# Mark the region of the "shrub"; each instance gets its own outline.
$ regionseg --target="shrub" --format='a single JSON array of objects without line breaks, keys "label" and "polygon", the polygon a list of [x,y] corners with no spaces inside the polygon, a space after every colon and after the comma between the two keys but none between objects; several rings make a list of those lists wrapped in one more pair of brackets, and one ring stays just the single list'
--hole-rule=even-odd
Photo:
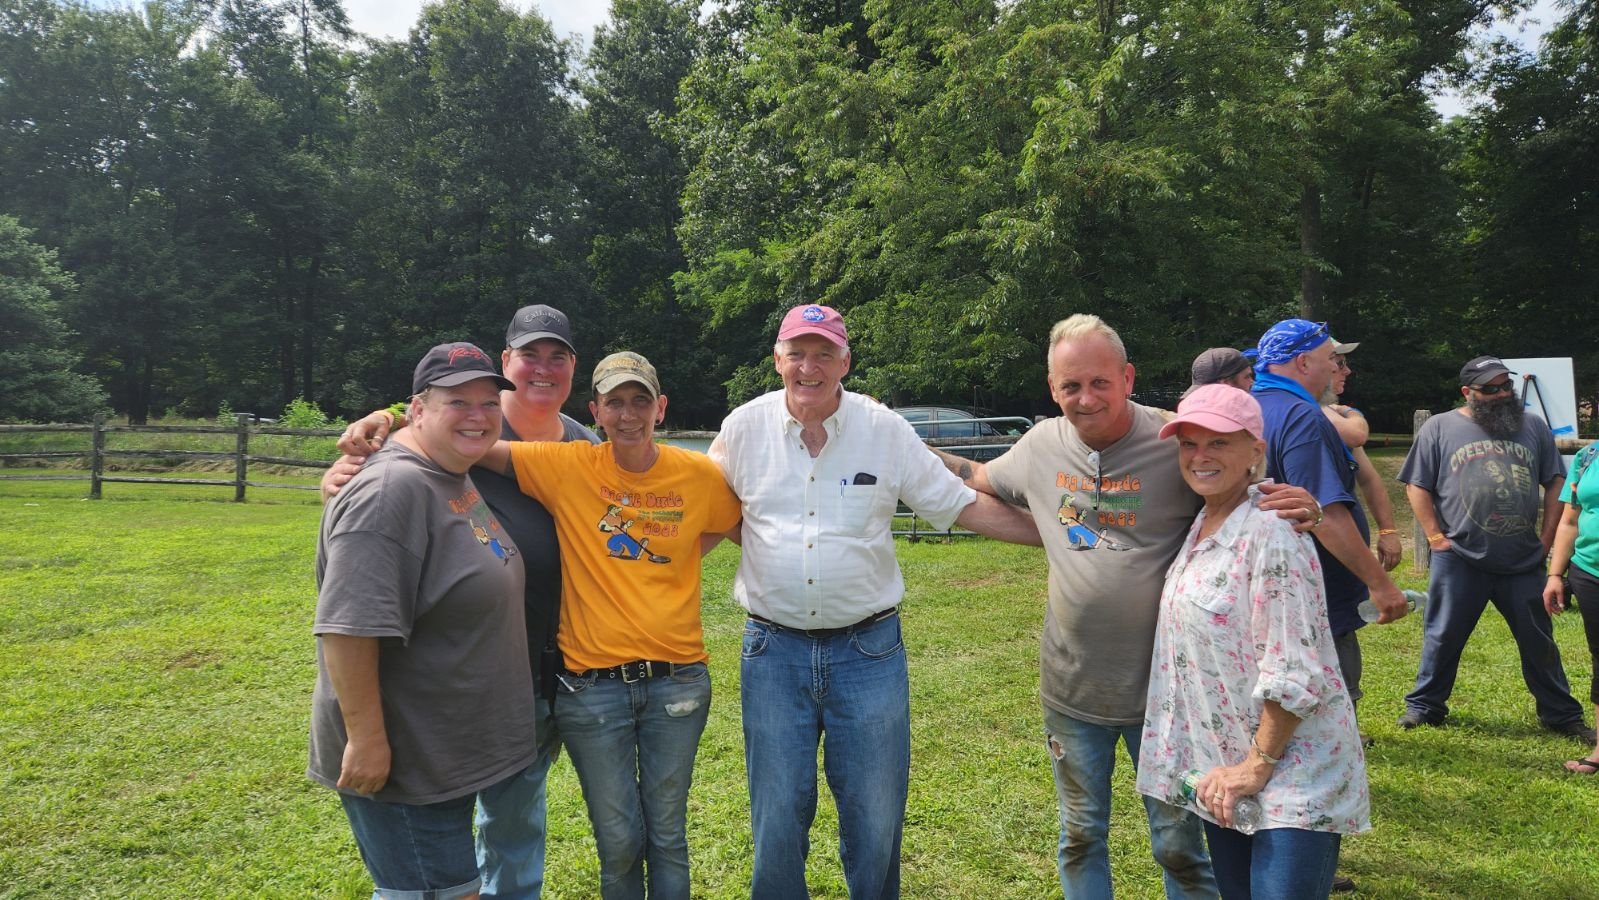
[{"label": "shrub", "polygon": [[331,428],[343,428],[346,423],[342,418],[331,419],[313,402],[297,396],[285,406],[277,424],[283,427],[316,429]]}]

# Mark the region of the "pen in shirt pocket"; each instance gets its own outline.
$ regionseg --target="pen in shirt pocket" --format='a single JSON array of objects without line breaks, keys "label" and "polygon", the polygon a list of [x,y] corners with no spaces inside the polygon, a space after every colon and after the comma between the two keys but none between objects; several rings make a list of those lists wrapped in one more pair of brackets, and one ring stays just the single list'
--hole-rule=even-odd
[{"label": "pen in shirt pocket", "polygon": [[848,479],[840,479],[840,497],[842,498],[845,493],[845,489],[848,483]]}]

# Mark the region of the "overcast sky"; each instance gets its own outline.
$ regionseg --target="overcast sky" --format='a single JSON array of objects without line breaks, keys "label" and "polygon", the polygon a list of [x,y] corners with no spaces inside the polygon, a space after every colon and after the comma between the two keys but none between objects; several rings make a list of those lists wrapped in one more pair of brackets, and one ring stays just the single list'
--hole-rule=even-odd
[{"label": "overcast sky", "polygon": [[[347,0],[346,8],[353,26],[357,31],[375,37],[403,38],[417,19],[424,0]],[[585,49],[591,44],[594,27],[604,22],[609,14],[609,0],[511,0],[520,10],[535,7],[551,22],[555,32],[560,37],[579,36]],[[1538,38],[1559,18],[1553,0],[1538,0],[1528,14],[1516,20],[1495,25],[1494,33],[1512,38],[1530,50],[1536,50]],[[1443,94],[1435,98],[1435,105],[1445,118],[1466,111],[1462,98],[1452,94]]]},{"label": "overcast sky", "polygon": [[[353,28],[360,33],[375,37],[404,38],[417,20],[424,0],[346,0],[346,9]],[[593,29],[608,18],[610,0],[509,0],[519,10],[534,7],[551,22],[557,37],[578,36],[585,50],[592,42]],[[1560,17],[1554,0],[1536,0],[1531,10],[1518,19],[1496,25],[1493,33],[1512,38],[1530,50],[1536,50],[1538,38]],[[1442,95],[1435,98],[1435,105],[1445,117],[1465,111],[1460,97]],[[99,6],[127,6],[132,0],[89,0]]]},{"label": "overcast sky", "polygon": [[[422,0],[346,0],[345,7],[352,25],[356,31],[374,37],[404,38],[419,18]],[[513,6],[524,11],[534,6],[551,23],[557,36],[564,38],[577,33],[586,49],[592,42],[593,28],[608,18],[610,0],[541,0],[535,3],[524,0],[511,0]]]}]

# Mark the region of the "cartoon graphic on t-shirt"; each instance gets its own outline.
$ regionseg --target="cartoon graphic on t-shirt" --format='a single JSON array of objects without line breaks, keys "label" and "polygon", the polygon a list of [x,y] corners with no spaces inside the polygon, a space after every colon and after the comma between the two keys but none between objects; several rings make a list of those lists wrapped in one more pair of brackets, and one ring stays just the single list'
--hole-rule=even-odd
[{"label": "cartoon graphic on t-shirt", "polygon": [[664,564],[670,562],[670,558],[649,551],[649,538],[635,539],[627,532],[636,524],[636,519],[621,517],[622,507],[615,504],[609,504],[604,515],[597,525],[599,530],[610,535],[606,542],[608,554],[614,558],[630,560],[645,558],[653,563]]},{"label": "cartoon graphic on t-shirt", "polygon": [[461,505],[465,505],[468,521],[477,540],[488,548],[504,563],[508,564],[510,557],[517,555],[517,549],[502,542],[495,535],[501,528],[480,496],[474,491],[462,498]]},{"label": "cartoon graphic on t-shirt", "polygon": [[1074,504],[1072,494],[1062,494],[1057,516],[1060,524],[1066,527],[1069,545],[1072,550],[1100,549],[1118,551],[1129,550],[1129,546],[1109,538],[1104,531],[1095,531],[1085,524],[1082,514]]}]

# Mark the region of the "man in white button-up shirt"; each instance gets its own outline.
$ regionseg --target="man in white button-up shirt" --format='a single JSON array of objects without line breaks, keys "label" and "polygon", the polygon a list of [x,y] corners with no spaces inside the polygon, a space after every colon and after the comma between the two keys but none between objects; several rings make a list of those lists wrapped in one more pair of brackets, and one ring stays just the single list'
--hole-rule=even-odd
[{"label": "man in white button-up shirt", "polygon": [[894,551],[890,522],[901,500],[940,530],[953,523],[1004,540],[1038,544],[1037,529],[1025,513],[967,487],[928,452],[910,425],[894,411],[840,387],[851,363],[847,332],[840,314],[826,306],[804,304],[787,312],[773,354],[785,388],[751,401],[730,413],[710,451],[743,503],[742,556],[733,591],[750,616],[744,634],[741,693],[755,853],[752,896],[762,898],[806,897],[804,870],[817,799],[816,756],[819,740],[839,818],[841,855],[851,898],[891,898],[899,896],[899,855],[909,776],[909,686],[897,608],[905,589]]}]

